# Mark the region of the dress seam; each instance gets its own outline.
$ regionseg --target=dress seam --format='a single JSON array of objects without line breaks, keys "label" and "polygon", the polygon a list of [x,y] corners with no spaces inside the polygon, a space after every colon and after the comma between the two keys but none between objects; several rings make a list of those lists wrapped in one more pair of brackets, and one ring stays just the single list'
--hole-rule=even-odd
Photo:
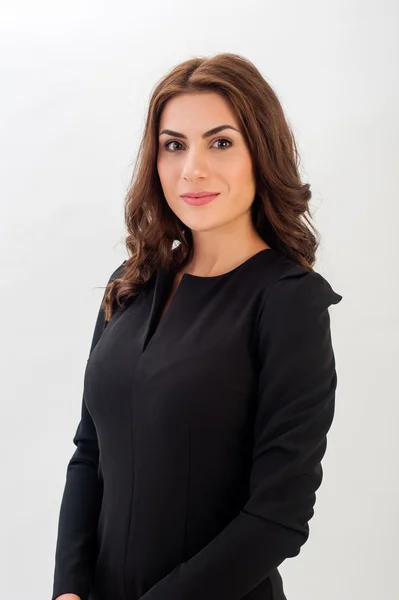
[{"label": "dress seam", "polygon": [[191,435],[190,427],[188,425],[188,450],[187,448],[188,456],[188,471],[187,476],[186,499],[186,510],[184,532],[183,546],[182,553],[181,562],[186,561],[187,549],[187,538],[188,522],[189,512],[190,490],[190,465],[191,451],[190,447]]},{"label": "dress seam", "polygon": [[133,508],[134,498],[134,483],[135,479],[134,472],[135,464],[134,455],[135,457],[134,448],[133,421],[132,404],[131,402],[133,386],[134,377],[134,373],[133,371],[131,382],[130,391],[129,412],[130,420],[131,442],[132,464],[133,473],[132,478],[131,495],[130,508],[130,512],[126,538],[125,560],[124,563],[124,576],[125,592],[126,600],[129,600],[129,588],[127,578],[127,561],[130,538]]}]

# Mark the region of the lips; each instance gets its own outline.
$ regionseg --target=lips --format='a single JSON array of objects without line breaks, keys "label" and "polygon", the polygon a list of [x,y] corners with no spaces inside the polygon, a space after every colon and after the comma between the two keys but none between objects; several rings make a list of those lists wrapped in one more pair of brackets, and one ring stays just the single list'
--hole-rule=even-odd
[{"label": "lips", "polygon": [[197,206],[206,204],[210,202],[216,198],[220,193],[216,193],[212,194],[208,192],[204,193],[189,194],[185,194],[181,195],[183,201],[190,205]]},{"label": "lips", "polygon": [[182,194],[181,197],[201,198],[204,197],[217,195],[219,193],[215,192],[198,192],[196,193],[190,193]]}]

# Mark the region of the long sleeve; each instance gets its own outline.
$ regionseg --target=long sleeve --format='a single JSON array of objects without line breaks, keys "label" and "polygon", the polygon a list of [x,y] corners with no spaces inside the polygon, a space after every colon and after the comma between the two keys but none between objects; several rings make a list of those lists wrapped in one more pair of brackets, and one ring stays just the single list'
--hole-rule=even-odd
[{"label": "long sleeve", "polygon": [[[96,558],[96,532],[102,498],[102,485],[98,476],[99,452],[95,426],[86,406],[83,394],[81,409],[81,417],[73,441],[77,448],[67,466],[66,480],[59,514],[53,586],[52,600],[62,594],[69,593],[77,594],[83,600],[87,600],[92,574]],[[106,326],[104,311],[100,308],[96,321],[90,349],[89,356],[99,340]],[[109,281],[119,276],[123,263],[112,274]]]},{"label": "long sleeve", "polygon": [[327,442],[326,436],[333,420],[337,379],[330,329],[329,305],[338,303],[342,298],[319,273],[295,266],[289,268],[279,279],[263,302],[258,318],[258,339],[259,375],[255,409],[253,457],[250,478],[249,499],[234,519],[213,539],[189,560],[181,563],[141,596],[142,600],[240,600],[258,585],[287,558],[297,556],[309,535],[308,521],[313,517],[316,492],[322,481],[321,461],[325,453]]}]

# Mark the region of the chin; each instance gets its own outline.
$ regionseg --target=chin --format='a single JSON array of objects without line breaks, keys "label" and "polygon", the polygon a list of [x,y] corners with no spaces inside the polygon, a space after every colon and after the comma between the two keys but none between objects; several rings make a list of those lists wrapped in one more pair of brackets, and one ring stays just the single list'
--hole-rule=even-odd
[{"label": "chin", "polygon": [[186,220],[181,219],[187,228],[191,229],[192,232],[204,232],[213,230],[223,226],[228,221],[221,221],[215,218],[199,218],[197,219],[184,219]]}]

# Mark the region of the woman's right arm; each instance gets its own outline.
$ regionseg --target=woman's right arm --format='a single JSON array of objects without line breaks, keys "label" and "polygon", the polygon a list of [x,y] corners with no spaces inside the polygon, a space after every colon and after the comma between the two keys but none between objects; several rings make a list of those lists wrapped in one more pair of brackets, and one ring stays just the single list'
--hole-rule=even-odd
[{"label": "woman's right arm", "polygon": [[[66,480],[59,515],[55,560],[52,600],[87,600],[96,560],[98,518],[100,513],[102,500],[102,484],[98,476],[99,450],[96,429],[85,402],[83,394],[81,409],[81,418],[74,437],[73,442],[77,447],[67,466]],[[104,312],[100,307],[95,326],[89,356],[99,340],[106,326]],[[122,273],[123,262],[112,274],[109,280],[110,282]]]}]

